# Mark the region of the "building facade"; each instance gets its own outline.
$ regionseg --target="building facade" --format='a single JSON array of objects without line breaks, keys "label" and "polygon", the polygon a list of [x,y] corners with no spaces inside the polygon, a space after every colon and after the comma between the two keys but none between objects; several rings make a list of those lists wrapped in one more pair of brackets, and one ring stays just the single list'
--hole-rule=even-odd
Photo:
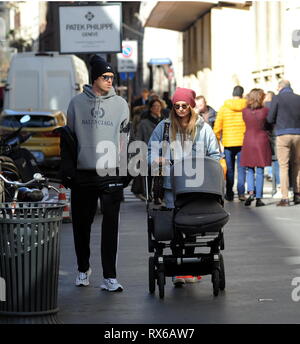
[{"label": "building facade", "polygon": [[0,3],[0,17],[4,27],[1,41],[5,43],[8,46],[16,47],[19,51],[34,50],[38,50],[38,38],[40,33],[45,25],[45,17],[47,5],[47,2],[23,1],[4,1]]},{"label": "building facade", "polygon": [[267,91],[271,90],[276,92],[278,81],[283,78],[290,80],[295,91],[300,93],[300,78],[296,72],[300,55],[300,27],[298,23],[300,15],[300,0],[290,1],[230,1],[226,2],[212,1],[182,2],[152,2],[152,9],[148,3],[148,9],[144,13],[144,26],[175,30],[182,34],[182,41],[178,46],[178,52],[182,44],[182,66],[173,66],[179,70],[182,68],[182,77],[176,83],[180,86],[193,88],[197,94],[203,94],[207,99],[209,104],[217,109],[221,106],[224,100],[231,97],[232,90],[235,85],[240,85],[244,87],[246,93],[255,87],[260,87]]}]

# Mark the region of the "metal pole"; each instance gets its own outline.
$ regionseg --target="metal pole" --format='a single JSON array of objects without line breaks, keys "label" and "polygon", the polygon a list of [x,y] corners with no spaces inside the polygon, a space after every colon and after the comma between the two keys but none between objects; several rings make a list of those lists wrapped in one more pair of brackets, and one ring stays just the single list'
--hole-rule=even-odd
[{"label": "metal pole", "polygon": [[127,80],[127,100],[130,106],[131,106],[132,98],[132,85],[129,75],[128,71],[126,74]]}]

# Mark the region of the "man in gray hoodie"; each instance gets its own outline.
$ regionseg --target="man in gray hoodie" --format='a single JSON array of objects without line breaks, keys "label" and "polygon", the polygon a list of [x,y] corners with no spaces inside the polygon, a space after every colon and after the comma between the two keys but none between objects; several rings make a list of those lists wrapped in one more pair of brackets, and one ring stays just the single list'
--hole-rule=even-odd
[{"label": "man in gray hoodie", "polygon": [[[116,278],[116,263],[118,243],[119,209],[123,194],[123,187],[120,177],[112,175],[105,176],[105,171],[118,171],[120,157],[119,150],[121,133],[127,125],[129,120],[129,108],[127,102],[115,93],[113,86],[114,73],[111,66],[100,56],[94,55],[91,61],[91,75],[92,85],[85,85],[82,93],[74,97],[69,104],[67,115],[67,125],[76,136],[78,144],[76,174],[72,181],[71,200],[73,229],[78,268],[78,274],[75,282],[76,286],[89,286],[89,278],[91,271],[89,260],[90,256],[90,233],[97,207],[99,196],[101,199],[103,216],[101,238],[101,256],[104,280],[101,289],[109,291],[122,291],[123,287],[118,282]],[[107,147],[106,152],[109,156],[108,165],[99,164]]]}]

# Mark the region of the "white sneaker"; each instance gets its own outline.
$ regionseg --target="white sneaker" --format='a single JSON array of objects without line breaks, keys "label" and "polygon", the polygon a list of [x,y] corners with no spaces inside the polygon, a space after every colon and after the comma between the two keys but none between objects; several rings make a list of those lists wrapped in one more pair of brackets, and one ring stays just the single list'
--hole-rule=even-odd
[{"label": "white sneaker", "polygon": [[90,276],[92,271],[90,267],[87,272],[79,272],[76,278],[75,285],[78,286],[88,286],[89,284],[89,276]]},{"label": "white sneaker", "polygon": [[271,197],[277,199],[281,199],[282,198],[282,194],[280,190],[276,190],[278,191]]},{"label": "white sneaker", "polygon": [[137,194],[137,198],[138,198],[143,201],[147,201],[146,197],[142,194]]},{"label": "white sneaker", "polygon": [[103,279],[103,284],[100,286],[102,290],[105,290],[111,292],[122,292],[123,290],[123,289],[122,285],[118,283],[117,279],[113,278]]},{"label": "white sneaker", "polygon": [[[281,199],[283,198],[282,195],[280,188],[278,188],[276,193],[271,197],[277,199]],[[290,189],[288,192],[288,198],[293,198],[293,193]]]},{"label": "white sneaker", "polygon": [[172,276],[172,281],[174,285],[174,286],[178,287],[183,285],[184,283],[185,285],[185,278],[181,276],[174,276],[173,278]]}]

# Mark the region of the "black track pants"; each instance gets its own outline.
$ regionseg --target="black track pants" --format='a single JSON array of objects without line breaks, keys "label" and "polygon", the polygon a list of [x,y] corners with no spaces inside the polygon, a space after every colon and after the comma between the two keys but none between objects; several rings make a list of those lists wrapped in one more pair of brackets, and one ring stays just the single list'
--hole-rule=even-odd
[{"label": "black track pants", "polygon": [[77,256],[78,271],[85,272],[89,269],[90,249],[90,238],[91,228],[97,208],[97,203],[100,196],[102,199],[102,212],[103,214],[101,240],[101,255],[104,278],[116,278],[116,262],[118,243],[118,233],[119,217],[120,203],[123,195],[122,191],[118,191],[110,193],[101,192],[95,188],[87,188],[76,186],[71,190],[71,199],[73,230],[76,256]]}]

